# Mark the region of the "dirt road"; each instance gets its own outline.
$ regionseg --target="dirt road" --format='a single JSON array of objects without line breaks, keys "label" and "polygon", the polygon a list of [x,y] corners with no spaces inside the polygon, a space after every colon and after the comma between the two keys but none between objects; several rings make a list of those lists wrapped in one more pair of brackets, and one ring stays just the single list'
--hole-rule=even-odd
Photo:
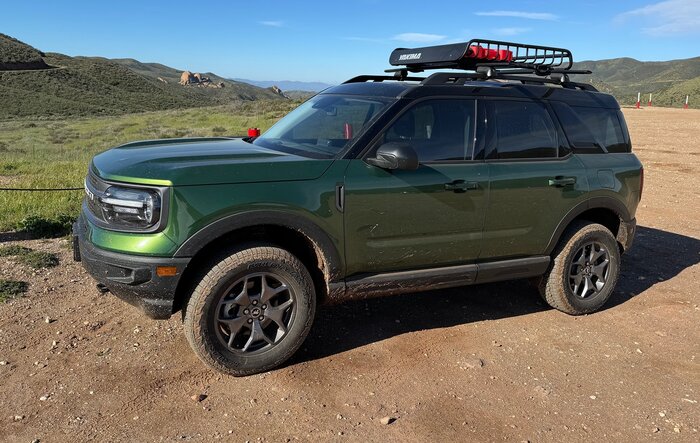
[{"label": "dirt road", "polygon": [[[133,308],[95,290],[93,282],[72,259],[65,240],[20,242],[26,246],[60,253],[61,267],[35,272],[0,257],[0,277],[27,280],[31,286],[27,296],[0,306],[0,440],[25,442],[80,441],[345,441],[699,441],[700,421],[700,208],[700,110],[625,109],[636,152],[645,164],[646,181],[635,246],[626,257],[617,291],[602,313],[575,318],[547,308],[532,289],[521,281],[365,301],[321,309],[313,332],[302,350],[282,369],[246,378],[231,378],[209,371],[194,356],[183,337],[179,316],[166,322],[150,321]],[[389,424],[380,423],[385,416],[395,420]]]}]

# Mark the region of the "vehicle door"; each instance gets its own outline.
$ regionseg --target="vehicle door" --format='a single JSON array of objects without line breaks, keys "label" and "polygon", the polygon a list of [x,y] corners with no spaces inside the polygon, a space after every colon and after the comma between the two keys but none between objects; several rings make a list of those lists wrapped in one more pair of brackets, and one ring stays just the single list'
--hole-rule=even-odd
[{"label": "vehicle door", "polygon": [[420,166],[414,170],[389,170],[371,165],[361,159],[352,160],[346,171],[345,184],[345,243],[347,274],[374,273],[465,264],[476,261],[480,252],[485,211],[488,198],[488,167],[476,147],[477,102],[471,99],[446,98],[418,101],[399,114],[375,140],[363,158],[371,157],[379,146],[385,143],[407,143],[416,151]]},{"label": "vehicle door", "polygon": [[511,257],[523,257],[543,254],[558,225],[569,211],[585,198],[588,188],[585,168],[577,157],[571,154],[564,136],[546,102],[534,100],[493,99],[486,102],[487,118],[486,163],[489,169],[490,183],[489,205],[486,214],[481,260],[485,261]]}]

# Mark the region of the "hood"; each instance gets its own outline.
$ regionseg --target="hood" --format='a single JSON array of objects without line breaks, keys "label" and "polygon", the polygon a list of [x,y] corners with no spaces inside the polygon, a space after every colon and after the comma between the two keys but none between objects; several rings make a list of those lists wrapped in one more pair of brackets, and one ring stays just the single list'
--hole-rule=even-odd
[{"label": "hood", "polygon": [[97,175],[105,180],[167,186],[219,184],[303,180],[310,180],[320,177],[334,160],[317,160],[263,148],[249,143],[241,139],[219,138],[191,138],[136,142],[120,146],[99,154],[93,158],[92,169]]}]

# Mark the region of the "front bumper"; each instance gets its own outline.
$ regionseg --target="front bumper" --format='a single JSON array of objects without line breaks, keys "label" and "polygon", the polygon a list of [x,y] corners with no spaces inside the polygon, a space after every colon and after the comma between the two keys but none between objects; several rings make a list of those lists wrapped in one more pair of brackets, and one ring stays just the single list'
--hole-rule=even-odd
[{"label": "front bumper", "polygon": [[[83,266],[95,280],[119,298],[139,308],[148,316],[154,319],[167,319],[173,314],[175,293],[182,274],[189,262],[190,258],[148,257],[112,252],[98,248],[89,241],[89,226],[82,215],[73,226],[74,259],[82,262]],[[159,277],[155,269],[160,266],[176,267],[176,272],[174,276]]]}]

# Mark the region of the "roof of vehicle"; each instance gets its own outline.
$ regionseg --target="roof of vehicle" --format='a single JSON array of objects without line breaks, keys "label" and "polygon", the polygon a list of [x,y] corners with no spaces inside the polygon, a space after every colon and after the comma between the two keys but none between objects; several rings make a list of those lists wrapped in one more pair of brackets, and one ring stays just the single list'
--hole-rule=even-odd
[{"label": "roof of vehicle", "polygon": [[411,81],[371,81],[346,83],[326,89],[321,94],[333,94],[400,98],[413,100],[426,97],[462,96],[467,97],[495,97],[533,99],[542,99],[565,102],[570,105],[618,109],[619,105],[613,96],[602,92],[564,88],[555,85],[541,84],[525,84],[507,81],[469,81],[459,85],[454,84],[436,85],[425,85]]}]

